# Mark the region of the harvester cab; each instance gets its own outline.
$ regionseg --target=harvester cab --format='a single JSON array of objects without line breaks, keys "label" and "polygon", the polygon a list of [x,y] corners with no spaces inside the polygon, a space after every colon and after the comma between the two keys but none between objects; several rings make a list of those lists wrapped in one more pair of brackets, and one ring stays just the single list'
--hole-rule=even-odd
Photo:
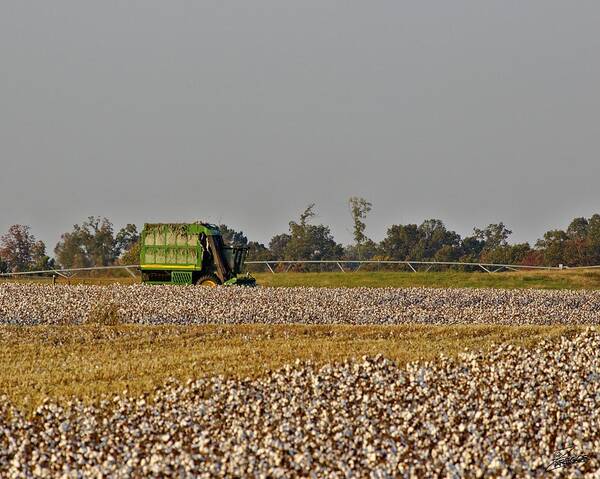
[{"label": "harvester cab", "polygon": [[140,264],[143,282],[155,284],[195,284],[207,286],[228,285],[255,285],[255,279],[248,274],[240,277],[249,248],[226,245],[217,226],[206,223],[190,223],[188,224],[145,224],[141,237]]}]

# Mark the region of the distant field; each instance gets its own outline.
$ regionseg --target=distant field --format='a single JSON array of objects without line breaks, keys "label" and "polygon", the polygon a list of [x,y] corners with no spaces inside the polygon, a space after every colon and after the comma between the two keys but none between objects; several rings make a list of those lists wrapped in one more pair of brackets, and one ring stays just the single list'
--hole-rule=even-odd
[{"label": "distant field", "polygon": [[[360,272],[286,273],[254,273],[260,286],[281,287],[308,286],[319,287],[450,287],[493,288],[586,289],[600,289],[600,269],[585,270],[500,272],[502,273],[468,272]],[[70,280],[70,284],[105,284],[116,283],[131,284],[140,280],[130,277],[75,277]],[[18,281],[51,283],[51,278],[27,278]],[[57,278],[57,283],[66,284],[67,280],[63,278]],[[7,281],[4,277],[0,281]]]},{"label": "distant field", "polygon": [[324,273],[261,273],[255,275],[259,284],[265,286],[281,287],[300,286],[333,287],[438,287],[503,288],[578,289],[600,289],[600,270],[556,271],[532,271],[495,273],[447,272],[388,272]]},{"label": "distant field", "polygon": [[215,374],[239,377],[254,377],[298,360],[311,360],[319,364],[381,354],[402,364],[417,360],[434,360],[440,353],[452,357],[465,350],[488,350],[494,344],[506,343],[531,347],[546,339],[555,339],[582,331],[583,327],[557,326],[503,326],[471,325],[435,326],[413,325],[391,326],[348,326],[256,325],[152,326],[121,325],[117,326],[72,326],[0,327],[0,392],[26,411],[30,411],[46,399],[64,400],[72,396],[88,400],[98,399],[104,394],[117,394],[126,389],[132,394],[151,393],[154,387],[162,385],[169,378],[184,380]]}]

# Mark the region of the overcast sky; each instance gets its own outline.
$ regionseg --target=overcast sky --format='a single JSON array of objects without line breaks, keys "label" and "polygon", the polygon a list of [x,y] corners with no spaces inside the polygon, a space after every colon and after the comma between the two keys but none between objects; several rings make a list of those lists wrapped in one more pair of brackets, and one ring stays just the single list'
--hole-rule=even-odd
[{"label": "overcast sky", "polygon": [[31,224],[34,234],[53,248],[60,234],[91,215],[107,216],[118,226],[128,223],[206,220],[228,224],[265,243],[273,234],[287,231],[287,225],[309,202],[317,203],[318,221],[330,225],[338,242],[351,242],[348,197],[362,195],[374,204],[366,233],[377,241],[383,238],[387,225],[439,218],[463,236],[474,227],[503,220],[514,232],[512,240],[533,242],[549,228],[566,227],[571,218],[600,212],[600,1],[330,1],[324,0],[162,1],[1,0],[0,15],[0,232],[15,223]]}]

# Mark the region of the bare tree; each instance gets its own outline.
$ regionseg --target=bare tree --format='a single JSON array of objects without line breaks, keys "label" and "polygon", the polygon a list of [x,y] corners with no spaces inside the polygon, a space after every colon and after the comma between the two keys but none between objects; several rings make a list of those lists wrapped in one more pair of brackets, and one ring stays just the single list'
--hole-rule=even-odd
[{"label": "bare tree", "polygon": [[300,216],[300,225],[304,228],[307,224],[308,220],[317,215],[314,211],[315,205],[315,203],[310,203],[304,211]]},{"label": "bare tree", "polygon": [[348,201],[350,211],[353,221],[353,234],[358,253],[359,259],[361,259],[361,247],[368,238],[364,233],[366,226],[364,221],[372,208],[372,204],[365,199],[360,197],[351,197]]}]

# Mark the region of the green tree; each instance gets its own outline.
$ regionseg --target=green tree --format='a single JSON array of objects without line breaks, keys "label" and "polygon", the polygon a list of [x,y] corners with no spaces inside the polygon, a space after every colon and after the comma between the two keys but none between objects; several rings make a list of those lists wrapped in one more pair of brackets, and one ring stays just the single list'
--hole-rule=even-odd
[{"label": "green tree", "polygon": [[474,236],[484,242],[484,250],[490,250],[500,246],[504,246],[508,244],[508,239],[512,232],[502,222],[495,224],[489,224],[486,228],[482,229],[474,228]]},{"label": "green tree", "polygon": [[300,216],[300,221],[297,223],[293,221],[289,223],[290,235],[284,251],[284,258],[288,260],[314,260],[339,259],[343,254],[343,247],[335,242],[329,227],[324,225],[312,225],[307,221],[315,216],[314,208],[315,204],[310,204]]},{"label": "green tree", "polygon": [[113,225],[107,218],[91,217],[80,225],[76,224],[71,232],[64,233],[55,248],[56,259],[62,267],[67,268],[102,266],[113,265],[120,252],[113,234]]},{"label": "green tree", "polygon": [[460,254],[460,250],[453,246],[449,244],[445,244],[439,248],[435,253],[433,260],[437,261],[446,262],[450,262],[457,261]]},{"label": "green tree", "polygon": [[587,237],[588,233],[589,222],[585,217],[580,217],[572,220],[567,229],[567,236],[572,239],[582,239]]},{"label": "green tree", "polygon": [[411,252],[412,258],[410,259],[425,260],[434,259],[440,250],[444,248],[443,256],[449,258],[455,258],[459,255],[460,236],[453,231],[449,231],[441,220],[437,219],[430,219],[424,221],[418,228],[419,241],[416,246],[415,251]]},{"label": "green tree", "polygon": [[241,231],[237,231],[228,227],[227,225],[221,224],[219,228],[223,239],[226,244],[233,246],[243,247],[248,245],[248,239],[245,234]]},{"label": "green tree", "polygon": [[127,224],[125,227],[121,228],[115,237],[114,247],[115,249],[114,253],[116,257],[120,257],[130,251],[132,247],[138,243],[140,238],[137,228],[135,224]]},{"label": "green tree", "polygon": [[551,265],[564,264],[568,266],[587,266],[600,264],[600,214],[594,214],[589,219],[582,217],[574,218],[565,231],[559,229],[546,232],[543,238],[536,243],[536,247],[543,257],[544,264]]},{"label": "green tree", "polygon": [[483,262],[497,264],[522,264],[525,259],[529,257],[529,255],[532,250],[528,243],[519,243],[521,244],[506,245],[502,245],[492,249],[484,251],[480,259]]},{"label": "green tree", "polygon": [[588,250],[588,256],[587,260],[589,265],[600,265],[600,214],[595,214],[591,216],[588,222],[587,234]]},{"label": "green tree", "polygon": [[[300,217],[300,226],[305,227],[310,219],[316,216],[316,215],[315,211],[314,213],[315,203],[310,203],[306,208],[301,214]],[[292,223],[294,222],[290,222],[290,226]]]},{"label": "green tree", "polygon": [[55,261],[46,254],[46,247],[43,241],[36,241],[32,248],[32,263],[30,269],[34,271],[40,271],[47,270],[53,268]]},{"label": "green tree", "polygon": [[388,228],[386,236],[380,244],[380,253],[383,258],[402,261],[456,261],[462,253],[460,235],[453,231],[448,230],[442,221],[438,219],[427,219],[420,224],[394,225]]},{"label": "green tree", "polygon": [[271,251],[263,244],[255,241],[250,241],[247,246],[249,247],[247,260],[252,261],[268,261],[273,259]]},{"label": "green tree", "polygon": [[359,258],[363,260],[370,260],[381,254],[380,246],[371,239],[367,238],[360,247],[360,253],[358,245],[354,244],[345,246],[343,258],[346,260],[355,260]]},{"label": "green tree", "polygon": [[269,250],[271,254],[273,260],[284,260],[285,256],[286,247],[291,239],[290,235],[286,233],[276,235],[269,241]]},{"label": "green tree", "polygon": [[406,225],[391,225],[388,229],[385,237],[380,244],[381,251],[384,256],[392,260],[404,261],[409,260],[415,260],[410,256],[416,251],[420,238],[419,227],[415,224],[408,224]]},{"label": "green tree", "polygon": [[87,251],[94,266],[107,266],[113,264],[118,256],[119,252],[116,246],[113,230],[113,225],[107,218],[93,217],[89,217],[87,222],[83,222],[83,227],[84,235],[87,246]]},{"label": "green tree", "polygon": [[562,230],[550,230],[544,234],[544,238],[536,243],[536,247],[543,250],[544,263],[547,265],[552,265],[565,264],[565,251],[569,238],[566,232]]},{"label": "green tree", "polygon": [[123,265],[138,265],[140,261],[140,252],[141,246],[139,240],[134,243],[121,255],[119,259],[119,263]]},{"label": "green tree", "polygon": [[362,246],[368,239],[364,233],[366,226],[364,221],[372,208],[372,204],[365,199],[360,197],[351,197],[348,202],[353,222],[353,235],[356,247],[357,256],[359,260],[362,259]]},{"label": "green tree", "polygon": [[72,232],[63,233],[60,240],[55,247],[54,251],[57,263],[64,268],[74,268],[91,267],[93,265],[87,253],[81,228],[79,225],[74,225],[74,228]]},{"label": "green tree", "polygon": [[469,236],[462,239],[460,247],[460,253],[459,261],[464,262],[474,263],[480,261],[481,254],[485,246],[485,241],[482,240],[474,236]]}]

